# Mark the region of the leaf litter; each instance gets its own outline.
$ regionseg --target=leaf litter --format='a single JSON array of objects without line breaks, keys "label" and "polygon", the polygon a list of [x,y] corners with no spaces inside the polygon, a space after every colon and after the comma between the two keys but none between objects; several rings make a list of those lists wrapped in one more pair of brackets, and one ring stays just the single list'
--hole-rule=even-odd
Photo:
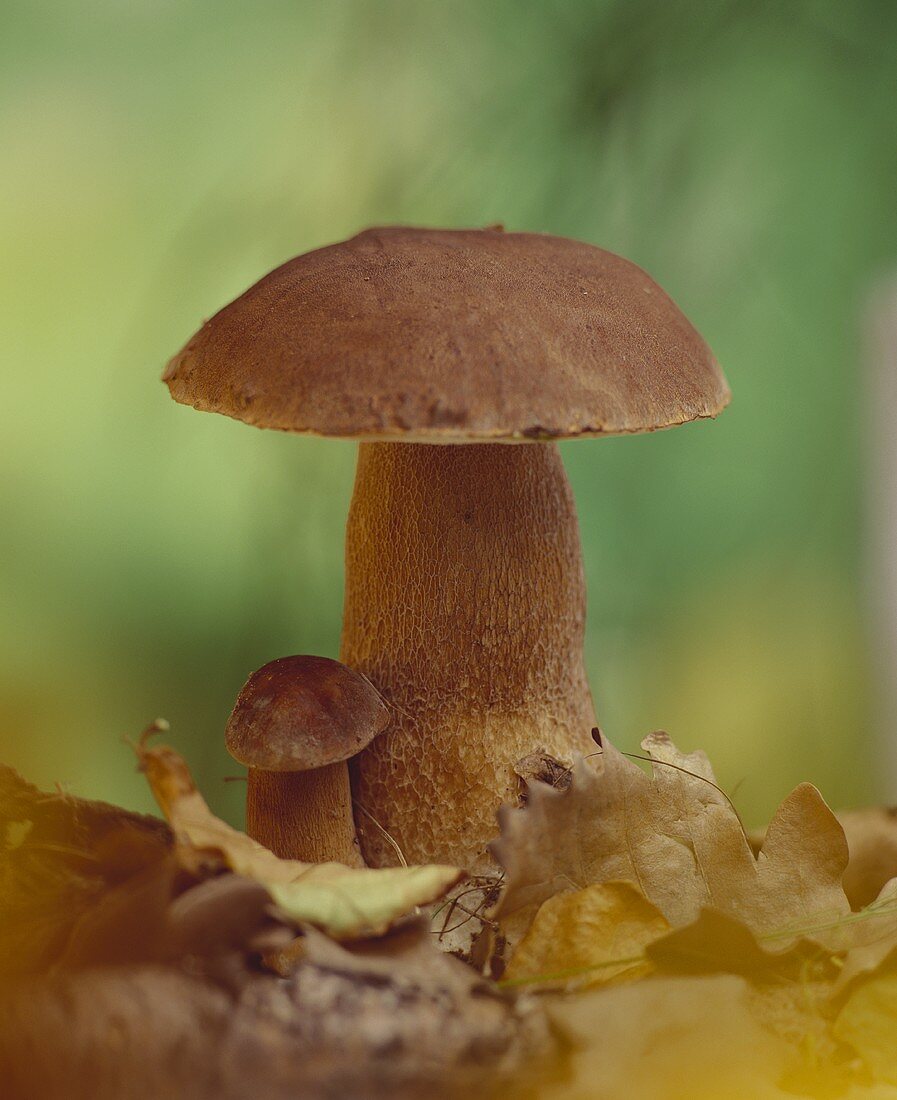
[{"label": "leaf litter", "polygon": [[843,886],[852,853],[840,823],[814,787],[803,783],[782,802],[760,842],[752,845],[731,802],[717,784],[704,753],[681,754],[664,733],[654,733],[642,744],[653,771],[649,775],[604,739],[594,765],[577,758],[566,790],[533,780],[524,805],[500,810],[501,836],[491,847],[505,875],[505,890],[492,915],[513,947],[502,984],[538,990],[572,1053],[562,1095],[607,1097],[792,1096],[890,1096],[897,1076],[897,879],[886,884],[871,904],[854,911]]},{"label": "leaf litter", "polygon": [[[464,872],[453,868],[400,868],[378,871],[285,862],[213,816],[176,751],[141,740],[136,753],[168,823],[63,795],[41,794],[7,769],[0,769],[0,834],[5,841],[0,869],[0,977],[42,977],[29,1001],[0,999],[10,1048],[65,1017],[60,1006],[91,1003],[127,1021],[138,1018],[128,1004],[182,996],[182,1011],[168,1004],[157,1019],[176,1033],[188,1018],[207,1019],[204,1044],[194,1036],[197,1060],[217,1062],[214,1089],[228,1093],[219,1076],[226,1070],[243,1087],[284,1071],[287,1089],[310,1088],[308,1073],[324,1073],[326,1089],[344,1072],[371,1085],[370,1095],[403,1095],[403,1087],[455,1096],[490,1081],[486,1094],[497,1095],[500,1074],[510,1095],[616,1098],[805,1097],[897,1100],[897,880],[880,883],[896,836],[880,841],[896,818],[889,810],[857,813],[846,833],[814,787],[803,783],[784,800],[761,839],[749,838],[703,753],[682,754],[659,732],[644,741],[650,775],[605,740],[591,762],[578,758],[570,769],[537,753],[517,767],[525,787],[519,806],[500,810],[500,836],[491,847],[502,870],[487,893],[501,892],[487,915],[451,897]],[[456,916],[483,923],[473,951],[476,969],[437,950],[439,922]],[[69,1020],[68,1042],[93,1050],[97,1074],[109,1055],[100,1031]],[[119,1050],[159,1060],[159,1051],[125,1024]],[[240,1065],[213,1049],[240,1019]],[[351,1068],[332,1059],[348,1028],[357,1038]],[[298,1069],[288,1051],[304,1042],[315,1055]],[[418,913],[444,897],[431,930]],[[390,1071],[375,1052],[384,1042],[396,1054]],[[65,1071],[31,1059],[32,1072]],[[564,1056],[545,1028],[546,1015]],[[494,953],[506,942],[507,960]]]}]

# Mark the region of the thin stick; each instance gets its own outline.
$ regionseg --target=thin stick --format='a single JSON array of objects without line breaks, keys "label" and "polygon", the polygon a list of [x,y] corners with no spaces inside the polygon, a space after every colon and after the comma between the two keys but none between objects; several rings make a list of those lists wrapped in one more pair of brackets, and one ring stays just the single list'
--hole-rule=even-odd
[{"label": "thin stick", "polygon": [[408,864],[401,849],[396,841],[388,832],[365,807],[360,804],[357,800],[353,799],[353,806],[360,810],[368,818],[387,840],[394,850],[401,866],[407,868]]}]

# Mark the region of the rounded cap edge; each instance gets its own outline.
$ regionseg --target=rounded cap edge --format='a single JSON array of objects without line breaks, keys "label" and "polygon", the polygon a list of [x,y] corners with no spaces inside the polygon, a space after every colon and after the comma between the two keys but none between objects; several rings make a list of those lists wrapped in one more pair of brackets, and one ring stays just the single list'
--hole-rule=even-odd
[{"label": "rounded cap edge", "polygon": [[390,713],[382,697],[364,676],[333,659],[306,655],[275,659],[253,673],[241,689],[225,730],[226,747],[232,757],[245,766],[276,772],[306,771],[345,761],[364,749],[390,722]]}]

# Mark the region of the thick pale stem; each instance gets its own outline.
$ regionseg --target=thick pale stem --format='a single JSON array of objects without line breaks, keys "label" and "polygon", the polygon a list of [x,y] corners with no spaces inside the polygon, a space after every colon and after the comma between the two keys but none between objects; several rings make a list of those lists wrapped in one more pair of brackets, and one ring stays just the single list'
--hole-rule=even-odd
[{"label": "thick pale stem", "polygon": [[364,866],[355,832],[347,767],[344,762],[304,772],[272,772],[253,768],[249,769],[246,811],[246,830],[249,835],[282,858],[314,863],[333,861],[353,866]]},{"label": "thick pale stem", "polygon": [[360,446],[355,490],[347,527],[346,590],[341,660],[366,674],[394,709],[390,728],[350,764],[354,797],[367,813],[356,818],[366,862],[377,867],[397,862],[390,836],[409,862],[451,862],[476,870],[490,866],[485,846],[496,834],[497,806],[516,797],[515,761],[538,749],[568,761],[575,750],[589,752],[594,713],[583,667],[585,596],[575,504],[555,445],[444,445],[367,443]]}]

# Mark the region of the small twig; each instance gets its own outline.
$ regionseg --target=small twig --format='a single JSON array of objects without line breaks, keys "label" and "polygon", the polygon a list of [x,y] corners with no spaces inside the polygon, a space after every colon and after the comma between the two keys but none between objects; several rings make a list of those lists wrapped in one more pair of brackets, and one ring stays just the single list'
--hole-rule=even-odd
[{"label": "small twig", "polygon": [[[462,927],[471,919],[478,919],[482,925],[487,925],[494,930],[498,929],[497,923],[482,915],[483,908],[489,903],[490,896],[503,880],[503,876],[480,876],[459,893],[439,906],[432,914],[434,920],[447,907],[441,930],[433,933],[441,938]],[[461,904],[461,899],[478,892],[482,895],[474,911]],[[449,927],[455,907],[467,914],[466,918],[457,924]]]},{"label": "small twig", "polygon": [[[478,876],[468,881],[466,888],[457,894],[458,899],[479,891],[483,892],[483,904],[487,899],[487,895],[501,886],[504,880],[504,873],[496,876]],[[432,915],[434,919],[451,903],[451,899],[446,899],[434,910]]]},{"label": "small twig", "polygon": [[444,925],[440,937],[454,932],[463,927],[472,919],[476,919],[483,923],[490,923],[480,916],[479,912],[470,910],[455,900],[452,904],[452,909],[456,907],[468,916],[463,920],[449,928]]}]

